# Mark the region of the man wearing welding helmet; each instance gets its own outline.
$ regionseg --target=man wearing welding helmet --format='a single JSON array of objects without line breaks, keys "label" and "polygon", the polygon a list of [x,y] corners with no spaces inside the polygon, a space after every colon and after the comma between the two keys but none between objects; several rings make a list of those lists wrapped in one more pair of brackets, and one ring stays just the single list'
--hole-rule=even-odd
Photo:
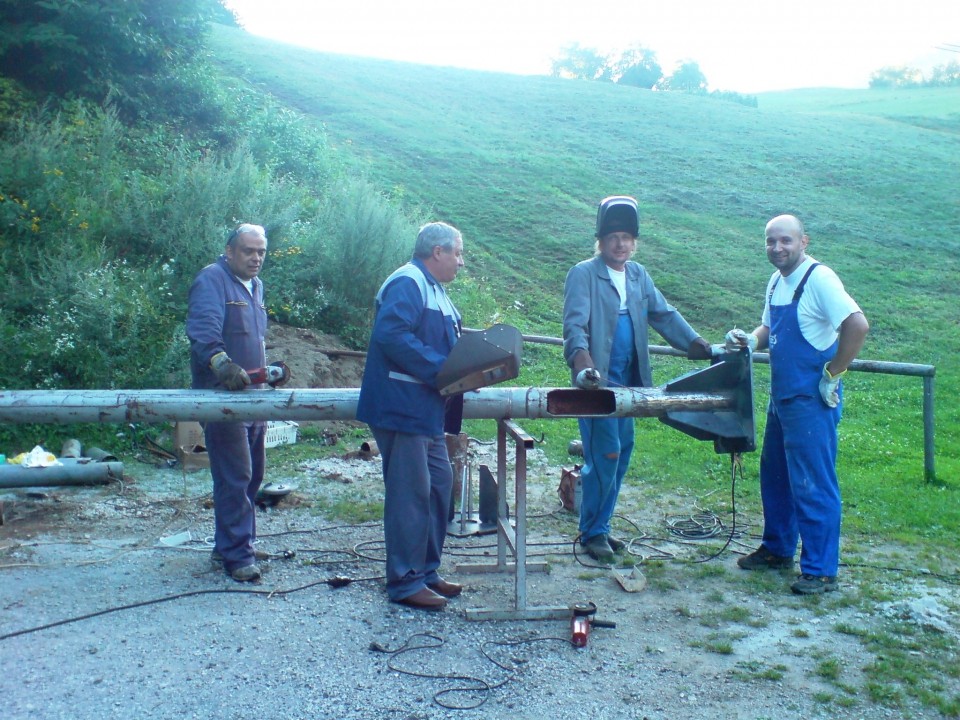
[{"label": "man wearing welding helmet", "polygon": [[[709,359],[712,346],[695,332],[676,309],[667,302],[644,267],[630,259],[635,252],[639,227],[637,203],[631,196],[610,196],[601,201],[597,211],[595,257],[578,263],[569,272],[565,281],[563,326],[564,356],[571,369],[574,386],[587,390],[610,386],[652,386],[649,356],[649,327],[653,327],[672,347],[685,351],[690,359]],[[581,471],[582,493],[579,529],[581,546],[598,562],[611,563],[615,552],[624,549],[624,542],[610,536],[610,524],[634,445],[634,418],[580,418],[579,423],[585,462]]]}]

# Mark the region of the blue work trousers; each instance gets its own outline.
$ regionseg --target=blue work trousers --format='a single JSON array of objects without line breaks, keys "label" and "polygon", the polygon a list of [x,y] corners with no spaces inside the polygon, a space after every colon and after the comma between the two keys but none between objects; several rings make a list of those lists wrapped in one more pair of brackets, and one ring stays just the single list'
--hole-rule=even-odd
[{"label": "blue work trousers", "polygon": [[[579,527],[581,543],[601,534],[609,534],[611,521],[617,502],[623,479],[628,469],[634,445],[634,418],[630,417],[578,419],[584,456],[584,463],[581,473],[582,492]],[[625,385],[633,377],[636,364],[633,327],[628,314],[624,312],[619,315],[617,328],[614,338],[607,380],[608,385]]]},{"label": "blue work trousers", "polygon": [[785,400],[770,400],[760,463],[760,481],[764,520],[763,545],[773,554],[784,557],[793,557],[799,539],[801,543],[800,572],[820,577],[837,576],[841,519],[841,499],[836,467],[837,447],[837,430],[842,407],[828,408],[820,397],[798,396]]},{"label": "blue work trousers", "polygon": [[424,436],[371,427],[380,452],[385,486],[384,525],[386,554],[387,593],[391,600],[397,601],[414,594],[429,584],[436,584],[441,578],[438,574],[447,528],[453,478],[444,435]]},{"label": "blue work trousers", "polygon": [[226,569],[231,571],[254,563],[254,543],[256,539],[255,499],[264,478],[266,422],[209,422],[204,424],[204,434],[212,478],[215,522],[215,550],[222,555]]}]

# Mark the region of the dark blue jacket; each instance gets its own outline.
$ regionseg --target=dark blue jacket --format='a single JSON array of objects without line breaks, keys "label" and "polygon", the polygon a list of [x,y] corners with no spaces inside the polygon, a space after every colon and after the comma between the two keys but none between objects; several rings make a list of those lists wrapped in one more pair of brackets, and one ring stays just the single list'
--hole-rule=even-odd
[{"label": "dark blue jacket", "polygon": [[191,344],[191,361],[192,387],[202,389],[219,387],[215,376],[209,366],[210,359],[219,352],[226,352],[228,356],[247,371],[265,366],[265,349],[264,340],[267,323],[267,315],[263,300],[263,286],[259,278],[254,278],[252,295],[230,270],[225,257],[221,256],[217,262],[202,269],[195,279],[189,293],[186,332]]},{"label": "dark blue jacket", "polygon": [[376,315],[369,345],[356,415],[357,419],[375,427],[414,434],[435,436],[444,433],[445,399],[436,388],[436,377],[461,332],[461,317],[441,285],[417,258],[389,275],[378,292],[376,299]]}]

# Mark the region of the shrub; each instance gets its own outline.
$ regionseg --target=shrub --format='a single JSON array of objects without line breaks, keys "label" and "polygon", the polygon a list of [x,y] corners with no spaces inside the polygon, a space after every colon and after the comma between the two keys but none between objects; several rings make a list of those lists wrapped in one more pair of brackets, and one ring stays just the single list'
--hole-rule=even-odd
[{"label": "shrub", "polygon": [[8,360],[0,371],[0,385],[10,388],[50,389],[95,387],[132,388],[185,387],[188,356],[179,318],[169,311],[172,305],[171,271],[165,267],[138,269],[121,260],[109,261],[67,253],[51,262],[44,277],[36,281],[47,288],[46,299],[36,310],[18,321],[3,313],[3,334]]}]

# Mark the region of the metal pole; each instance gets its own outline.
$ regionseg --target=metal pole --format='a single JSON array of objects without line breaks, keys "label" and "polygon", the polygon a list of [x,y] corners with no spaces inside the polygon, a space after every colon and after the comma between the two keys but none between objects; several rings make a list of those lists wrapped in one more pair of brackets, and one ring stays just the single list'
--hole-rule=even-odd
[{"label": "metal pole", "polygon": [[[310,420],[354,419],[360,389],[281,389],[232,392],[213,390],[0,390],[0,422],[66,424],[88,422],[117,423],[179,421]],[[660,416],[672,411],[721,409],[734,407],[735,399],[731,393],[672,392],[653,388],[611,388],[589,391],[566,388],[513,388],[490,387],[465,393],[464,418],[479,419],[585,417],[639,417]]]},{"label": "metal pole", "polygon": [[0,464],[0,489],[39,487],[72,486],[105,485],[115,482],[123,477],[123,462],[90,462],[82,464],[71,458],[62,458],[59,465],[43,467],[25,467],[15,464]]},{"label": "metal pole", "polygon": [[[935,477],[935,459],[934,388],[935,366],[931,365],[855,359],[848,368],[852,371],[885,374],[890,374],[919,377],[923,377],[923,421],[924,443],[924,474],[926,479],[932,481]],[[523,342],[562,346],[564,340],[556,337],[533,335],[522,335]],[[650,345],[649,354],[679,357],[685,357],[686,353],[668,346]],[[759,364],[769,364],[769,353],[752,353],[753,362]],[[466,328],[465,332],[478,332],[478,330]]]},{"label": "metal pole", "polygon": [[924,463],[925,479],[932,482],[936,479],[935,468],[934,427],[934,376],[930,375],[923,378],[923,414],[924,436]]}]

